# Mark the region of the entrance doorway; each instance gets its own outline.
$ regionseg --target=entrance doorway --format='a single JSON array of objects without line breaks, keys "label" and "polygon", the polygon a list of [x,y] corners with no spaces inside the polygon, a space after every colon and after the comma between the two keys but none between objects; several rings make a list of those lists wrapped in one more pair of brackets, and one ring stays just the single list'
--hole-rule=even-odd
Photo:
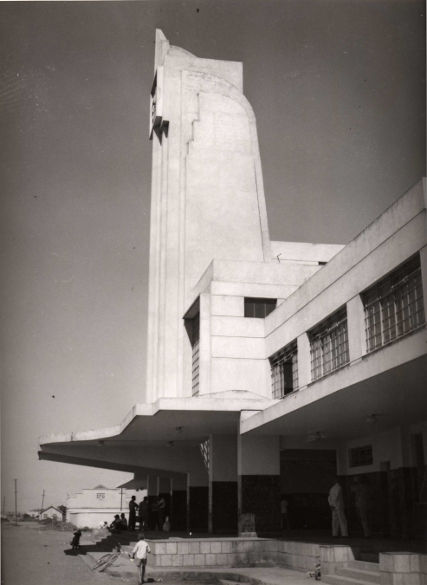
[{"label": "entrance doorway", "polygon": [[290,529],[330,529],[330,511],[327,499],[329,490],[335,481],[336,473],[336,450],[312,449],[286,449],[281,452],[280,462],[281,480],[281,493],[288,502],[288,512]]}]

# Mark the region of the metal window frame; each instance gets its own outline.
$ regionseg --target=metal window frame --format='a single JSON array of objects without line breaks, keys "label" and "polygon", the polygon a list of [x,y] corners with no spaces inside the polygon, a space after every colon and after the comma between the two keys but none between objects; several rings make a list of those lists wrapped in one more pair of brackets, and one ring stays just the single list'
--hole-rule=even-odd
[{"label": "metal window frame", "polygon": [[349,361],[348,332],[347,316],[346,307],[343,307],[325,319],[315,327],[311,329],[308,333],[310,344],[311,370],[311,376],[313,382],[337,370],[346,365]]},{"label": "metal window frame", "polygon": [[367,354],[394,342],[421,327],[425,324],[425,318],[421,269],[419,255],[416,255],[380,280],[361,294],[365,316],[365,337]]},{"label": "metal window frame", "polygon": [[[299,385],[298,374],[298,357],[297,342],[295,340],[277,352],[269,358],[271,370],[272,390],[272,397],[275,399],[281,399],[290,394],[298,390]],[[290,363],[291,368],[292,382],[292,387],[287,389],[286,385],[284,365]]]}]

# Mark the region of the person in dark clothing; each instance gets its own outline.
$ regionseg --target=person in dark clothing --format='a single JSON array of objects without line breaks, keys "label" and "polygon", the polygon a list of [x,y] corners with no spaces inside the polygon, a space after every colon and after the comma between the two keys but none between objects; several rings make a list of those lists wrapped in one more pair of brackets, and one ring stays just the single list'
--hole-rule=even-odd
[{"label": "person in dark clothing", "polygon": [[82,534],[80,530],[78,528],[73,534],[73,538],[71,542],[72,550],[78,550],[80,547],[80,542],[81,534]]},{"label": "person in dark clothing", "polygon": [[120,517],[118,514],[116,514],[113,521],[108,528],[108,530],[112,533],[116,533],[121,531],[122,529],[122,525]]},{"label": "person in dark clothing", "polygon": [[120,521],[122,530],[126,530],[128,529],[128,525],[127,520],[124,513],[121,513],[120,517]]},{"label": "person in dark clothing", "polygon": [[148,528],[149,518],[148,496],[145,496],[139,505],[140,529],[143,530]]},{"label": "person in dark clothing", "polygon": [[136,520],[136,512],[138,508],[138,506],[136,502],[136,496],[132,496],[131,500],[129,502],[129,520],[128,524],[129,530],[135,530]]}]

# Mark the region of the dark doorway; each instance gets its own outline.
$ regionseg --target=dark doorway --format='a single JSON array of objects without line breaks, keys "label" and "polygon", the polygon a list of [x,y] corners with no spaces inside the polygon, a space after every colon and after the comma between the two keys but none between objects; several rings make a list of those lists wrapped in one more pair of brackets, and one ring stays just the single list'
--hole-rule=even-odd
[{"label": "dark doorway", "polygon": [[312,449],[288,449],[281,451],[281,493],[288,502],[288,516],[291,529],[330,529],[331,522],[328,501],[328,491],[335,481],[336,471],[336,450]]}]

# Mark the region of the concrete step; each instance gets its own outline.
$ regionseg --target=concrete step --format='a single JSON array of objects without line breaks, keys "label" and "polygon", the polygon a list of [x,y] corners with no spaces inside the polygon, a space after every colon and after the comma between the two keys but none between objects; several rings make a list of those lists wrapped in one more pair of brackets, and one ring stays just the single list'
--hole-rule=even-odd
[{"label": "concrete step", "polygon": [[375,551],[361,551],[359,557],[360,555],[360,560],[369,562],[374,563],[378,563],[379,561],[379,553]]},{"label": "concrete step", "polygon": [[347,568],[352,568],[364,571],[369,571],[379,573],[379,566],[378,562],[373,562],[361,560],[352,560],[354,561],[349,561],[345,564]]},{"label": "concrete step", "polygon": [[380,575],[379,571],[370,571],[357,569],[349,567],[345,567],[338,570],[337,573],[339,575],[352,578],[359,580],[363,580],[363,582],[369,583],[380,584]]},{"label": "concrete step", "polygon": [[322,576],[322,581],[331,585],[365,585],[380,584],[380,573],[378,563],[373,563],[365,561],[349,561],[346,565],[338,569],[336,574],[332,575],[326,575]]},{"label": "concrete step", "polygon": [[322,575],[321,580],[325,583],[332,585],[368,585],[369,582],[362,579],[358,579],[337,574],[331,575]]}]

